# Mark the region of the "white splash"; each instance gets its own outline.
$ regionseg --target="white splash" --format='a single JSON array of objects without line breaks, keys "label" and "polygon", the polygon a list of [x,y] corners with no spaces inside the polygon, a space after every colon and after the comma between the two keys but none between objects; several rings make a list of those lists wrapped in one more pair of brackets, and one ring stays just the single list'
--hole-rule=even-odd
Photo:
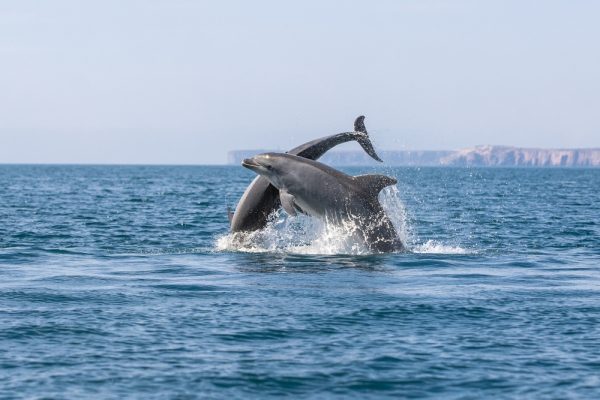
[{"label": "white splash", "polygon": [[446,245],[432,240],[428,240],[427,242],[413,246],[413,248],[411,248],[411,252],[421,254],[471,254],[474,252],[467,249],[457,246]]},{"label": "white splash", "polygon": [[410,228],[409,219],[405,206],[401,199],[400,193],[396,185],[384,188],[379,195],[379,201],[386,214],[391,221],[401,241],[405,246],[410,247],[410,245],[414,240],[414,236]]},{"label": "white splash", "polygon": [[302,215],[294,217],[280,215],[277,213],[272,216],[271,220],[263,230],[247,233],[235,233],[226,235],[217,239],[216,246],[217,250],[224,251],[263,252],[272,252],[298,254],[319,254],[323,255],[344,254],[358,255],[363,254],[369,254],[369,250],[357,236],[358,226],[351,222],[345,222],[341,224],[336,224]]},{"label": "white splash", "polygon": [[[294,217],[288,216],[282,210],[272,214],[266,227],[258,231],[247,233],[231,233],[217,238],[215,245],[217,251],[234,251],[254,253],[262,253],[266,252],[296,254],[329,255],[343,254],[356,255],[371,254],[361,237],[359,228],[355,222],[348,221],[337,223],[301,215]],[[383,189],[379,196],[379,200],[384,210],[392,222],[400,239],[409,252],[418,253],[453,254],[468,254],[467,250],[461,248],[440,244],[430,240],[422,244],[418,243],[410,226],[408,214],[396,185]]]}]

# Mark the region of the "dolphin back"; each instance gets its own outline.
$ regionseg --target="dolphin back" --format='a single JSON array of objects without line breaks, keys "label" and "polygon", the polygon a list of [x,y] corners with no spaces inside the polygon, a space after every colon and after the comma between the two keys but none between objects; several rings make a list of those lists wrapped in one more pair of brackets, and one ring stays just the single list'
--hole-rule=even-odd
[{"label": "dolphin back", "polygon": [[247,188],[239,202],[233,214],[229,214],[230,222],[230,228],[232,232],[250,232],[262,229],[266,226],[270,214],[280,206],[278,190],[265,178],[261,176],[257,176]]}]

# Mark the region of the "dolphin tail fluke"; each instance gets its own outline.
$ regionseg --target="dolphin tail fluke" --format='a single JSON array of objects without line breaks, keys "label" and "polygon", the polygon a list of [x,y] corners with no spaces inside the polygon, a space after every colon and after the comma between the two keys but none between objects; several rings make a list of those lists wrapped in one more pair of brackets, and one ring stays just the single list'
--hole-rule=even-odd
[{"label": "dolphin tail fluke", "polygon": [[377,154],[368,135],[364,122],[365,116],[361,116],[357,117],[354,123],[354,131],[360,133],[356,139],[357,141],[368,155],[380,162],[384,162]]},{"label": "dolphin tail fluke", "polygon": [[383,161],[377,154],[369,138],[366,134],[363,134],[357,138],[357,141],[367,154],[374,159],[380,162],[384,162]]},{"label": "dolphin tail fluke", "polygon": [[357,117],[354,123],[354,131],[363,133],[368,134],[364,122],[365,116],[361,115],[362,116]]}]

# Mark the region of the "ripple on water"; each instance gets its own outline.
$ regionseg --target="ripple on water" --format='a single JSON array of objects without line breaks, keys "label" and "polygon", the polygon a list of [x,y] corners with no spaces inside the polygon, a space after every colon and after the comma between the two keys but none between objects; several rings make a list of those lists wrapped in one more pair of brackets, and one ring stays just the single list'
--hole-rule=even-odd
[{"label": "ripple on water", "polygon": [[[241,246],[227,235],[226,198],[237,199],[253,176],[241,168],[215,167],[0,166],[0,398],[224,398],[306,397],[369,398],[600,398],[597,369],[600,358],[599,254],[600,170],[413,168],[389,169],[401,182],[382,197],[409,252],[398,254],[369,254],[353,244],[343,232],[303,218],[287,219],[277,214],[269,228]],[[349,168],[351,174],[367,172]]]}]

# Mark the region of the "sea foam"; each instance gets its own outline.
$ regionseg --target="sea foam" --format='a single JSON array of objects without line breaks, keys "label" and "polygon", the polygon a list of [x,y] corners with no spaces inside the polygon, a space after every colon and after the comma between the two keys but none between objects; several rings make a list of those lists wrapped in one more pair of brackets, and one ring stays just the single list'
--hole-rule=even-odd
[{"label": "sea foam", "polygon": [[[359,226],[353,221],[336,222],[309,217],[305,215],[289,216],[282,211],[277,211],[272,214],[266,227],[260,230],[247,233],[243,232],[231,233],[218,237],[215,244],[216,251],[233,251],[257,253],[269,252],[297,254],[332,255],[337,254],[362,255],[372,253],[361,237]],[[430,240],[424,243],[419,243],[413,231],[407,211],[396,186],[391,186],[382,190],[379,196],[379,200],[386,213],[392,222],[400,239],[409,252],[426,253],[466,254],[466,250],[459,247],[447,246]]]}]

